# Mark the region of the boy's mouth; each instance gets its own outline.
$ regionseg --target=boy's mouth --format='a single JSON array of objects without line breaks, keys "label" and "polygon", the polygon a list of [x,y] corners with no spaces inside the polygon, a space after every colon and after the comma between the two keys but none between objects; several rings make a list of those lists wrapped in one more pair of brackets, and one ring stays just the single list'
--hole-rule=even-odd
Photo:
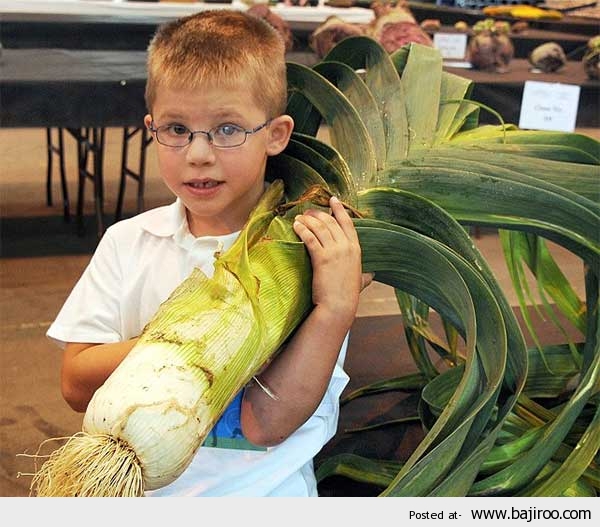
[{"label": "boy's mouth", "polygon": [[213,188],[221,184],[221,182],[214,180],[205,180],[201,181],[195,180],[197,181],[190,181],[184,184],[193,188],[200,189]]}]

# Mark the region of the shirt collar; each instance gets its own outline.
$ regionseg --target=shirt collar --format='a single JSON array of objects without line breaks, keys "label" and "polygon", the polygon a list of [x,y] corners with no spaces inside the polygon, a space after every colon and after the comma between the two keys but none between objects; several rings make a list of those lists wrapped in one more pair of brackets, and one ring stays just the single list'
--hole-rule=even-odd
[{"label": "shirt collar", "polygon": [[143,226],[145,230],[154,235],[160,237],[172,237],[176,243],[184,249],[189,250],[197,246],[201,246],[221,251],[227,250],[237,238],[240,231],[218,236],[207,236],[197,237],[193,236],[189,230],[185,207],[178,197],[172,204],[164,207],[162,213],[159,213],[160,209],[154,209],[158,212],[147,216]]},{"label": "shirt collar", "polygon": [[152,235],[159,237],[168,237],[173,236],[180,227],[183,222],[187,223],[184,206],[178,198],[176,201],[169,205],[148,211],[139,216],[139,220],[142,221],[141,227]]}]

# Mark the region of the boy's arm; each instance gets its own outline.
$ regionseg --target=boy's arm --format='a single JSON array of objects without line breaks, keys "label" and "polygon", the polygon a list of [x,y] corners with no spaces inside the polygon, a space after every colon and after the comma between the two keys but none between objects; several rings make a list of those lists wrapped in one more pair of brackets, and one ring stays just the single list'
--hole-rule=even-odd
[{"label": "boy's arm", "polygon": [[61,388],[63,397],[75,411],[84,412],[95,391],[99,388],[125,357],[133,347],[138,339],[129,340],[117,343],[103,344],[77,343],[67,343],[63,354],[61,374]]},{"label": "boy's arm", "polygon": [[357,234],[351,219],[337,198],[332,198],[330,204],[333,216],[321,211],[311,210],[298,217],[294,225],[295,231],[305,244],[310,255],[313,269],[313,309],[291,338],[284,351],[278,354],[265,370],[259,375],[259,380],[278,398],[274,399],[254,383],[246,389],[243,399],[241,421],[244,434],[250,442],[264,446],[271,446],[281,443],[312,415],[321,401],[329,383],[343,342],[354,320],[364,277],[361,272],[361,253]]}]

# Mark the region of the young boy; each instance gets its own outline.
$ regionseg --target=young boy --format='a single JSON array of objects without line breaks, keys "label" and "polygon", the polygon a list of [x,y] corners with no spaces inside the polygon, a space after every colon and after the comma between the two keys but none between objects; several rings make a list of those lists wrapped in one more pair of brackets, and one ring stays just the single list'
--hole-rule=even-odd
[{"label": "young boy", "polygon": [[[64,398],[75,410],[84,412],[92,396],[131,349],[143,329],[169,294],[197,267],[212,276],[215,250],[228,250],[264,191],[266,159],[283,151],[293,130],[293,118],[284,114],[287,96],[284,44],[277,32],[262,20],[237,11],[214,10],[183,18],[161,27],[149,46],[146,98],[149,113],[143,121],[155,138],[161,176],[177,199],[172,205],[151,210],[109,227],[89,264],[47,334],[64,346],[61,383]],[[308,249],[313,268],[313,310],[269,366],[233,401],[183,474],[173,483],[149,494],[165,496],[317,496],[312,459],[336,431],[339,408],[338,399],[349,378],[342,369],[349,330],[355,316],[362,284],[360,247],[352,221],[338,200],[331,198],[331,215],[313,209],[298,217],[293,228]]]}]

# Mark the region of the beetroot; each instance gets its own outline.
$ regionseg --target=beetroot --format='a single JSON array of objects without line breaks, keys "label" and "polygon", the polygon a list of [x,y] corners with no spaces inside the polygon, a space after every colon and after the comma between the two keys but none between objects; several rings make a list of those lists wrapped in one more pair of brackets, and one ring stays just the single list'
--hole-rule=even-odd
[{"label": "beetroot", "polygon": [[365,34],[364,26],[359,24],[351,24],[344,21],[336,16],[330,16],[318,27],[314,31],[309,38],[309,45],[313,51],[317,54],[319,58],[323,58],[336,44],[345,38],[352,36],[357,36]]},{"label": "beetroot", "polygon": [[402,4],[398,4],[395,6],[376,2],[370,5],[375,13],[375,19],[370,23],[368,33],[380,43],[384,49],[390,53],[411,42],[417,43],[432,47],[433,43],[431,38],[420,26],[408,8]]},{"label": "beetroot", "polygon": [[289,23],[278,15],[272,12],[266,4],[254,4],[246,11],[250,14],[258,18],[264,19],[267,22],[279,32],[284,39],[286,52],[293,50],[293,35]]},{"label": "beetroot", "polygon": [[491,19],[478,22],[473,28],[474,36],[470,39],[467,50],[467,58],[474,68],[482,70],[498,72],[499,73],[507,71],[508,65],[514,56],[514,46],[508,35],[509,27],[507,23],[498,23]]}]

